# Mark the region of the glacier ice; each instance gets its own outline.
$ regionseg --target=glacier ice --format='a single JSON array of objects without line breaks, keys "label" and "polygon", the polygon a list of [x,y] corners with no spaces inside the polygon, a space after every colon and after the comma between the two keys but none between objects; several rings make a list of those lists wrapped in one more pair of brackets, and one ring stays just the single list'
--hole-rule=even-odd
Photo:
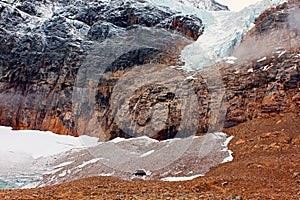
[{"label": "glacier ice", "polygon": [[253,25],[254,20],[265,10],[273,5],[282,3],[282,0],[276,0],[260,1],[253,5],[246,7],[239,12],[227,11],[211,11],[201,10],[191,6],[178,3],[177,1],[171,0],[162,1],[156,0],[151,0],[152,3],[164,6],[169,7],[185,14],[191,14],[195,15],[201,19],[205,25],[205,30],[203,35],[199,37],[197,41],[186,47],[182,52],[181,56],[185,63],[186,64],[182,68],[188,71],[199,70],[203,69],[204,67],[208,67],[222,60],[222,58],[229,56],[235,46],[239,44],[242,38]]}]

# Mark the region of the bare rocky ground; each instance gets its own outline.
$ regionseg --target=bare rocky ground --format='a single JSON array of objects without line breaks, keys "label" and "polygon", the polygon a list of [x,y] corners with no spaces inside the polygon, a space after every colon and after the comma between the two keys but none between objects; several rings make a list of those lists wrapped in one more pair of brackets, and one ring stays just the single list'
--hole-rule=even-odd
[{"label": "bare rocky ground", "polygon": [[234,136],[229,145],[230,149],[233,151],[234,161],[222,164],[214,168],[203,177],[200,177],[191,181],[177,182],[145,181],[141,180],[126,181],[111,177],[92,177],[52,186],[34,189],[16,190],[8,190],[0,191],[0,199],[296,199],[300,199],[300,136],[299,132],[300,128],[300,117],[299,113],[287,113],[269,118],[254,119],[231,128],[223,130],[228,134]]}]

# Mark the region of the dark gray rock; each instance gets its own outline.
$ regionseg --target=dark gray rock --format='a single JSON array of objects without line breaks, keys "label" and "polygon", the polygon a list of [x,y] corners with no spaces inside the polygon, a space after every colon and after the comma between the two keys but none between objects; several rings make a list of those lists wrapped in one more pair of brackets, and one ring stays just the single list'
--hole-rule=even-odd
[{"label": "dark gray rock", "polygon": [[23,2],[22,2],[18,5],[15,7],[22,11],[28,14],[33,15],[37,15],[37,11],[33,3],[27,1]]},{"label": "dark gray rock", "polygon": [[[169,29],[154,27],[165,19],[179,13],[165,8],[154,6],[142,1],[131,2],[127,1],[113,1],[109,3],[100,1],[64,1],[60,0],[50,1],[39,1],[32,0],[16,2],[0,1],[0,125],[12,126],[17,129],[31,129],[50,130],[57,133],[77,135],[76,124],[74,117],[72,101],[73,95],[73,89],[78,72],[84,60],[86,60],[89,52],[95,44],[99,45],[106,39],[128,37],[127,32],[131,30],[139,30],[150,26],[157,32],[163,31],[166,36],[172,32],[165,33]],[[120,55],[106,67],[106,73],[113,73],[131,68],[135,65],[153,62],[162,62],[163,58],[170,54],[167,47],[162,42],[160,46],[151,46],[146,47],[142,45]],[[96,95],[101,105],[109,105],[109,95],[100,93]],[[111,84],[115,81],[105,80],[98,77],[98,81],[104,85]],[[191,41],[180,36],[180,40],[186,45]],[[184,37],[191,38],[187,33],[181,32]],[[111,48],[104,46],[105,52]],[[201,22],[200,18],[195,24]],[[83,104],[82,110],[86,110]],[[180,29],[175,32],[180,33]]]},{"label": "dark gray rock", "polygon": [[166,28],[164,29],[170,30],[175,32],[179,32],[192,38],[195,40],[203,33],[204,29],[203,25],[201,20],[194,16],[171,16],[163,21],[157,25],[157,27]]},{"label": "dark gray rock", "polygon": [[111,38],[112,36],[116,36],[120,34],[125,32],[125,30],[112,24],[108,22],[101,21],[97,21],[99,22],[94,23],[88,32],[88,38],[91,40],[93,40],[101,42],[105,40],[107,38]]}]

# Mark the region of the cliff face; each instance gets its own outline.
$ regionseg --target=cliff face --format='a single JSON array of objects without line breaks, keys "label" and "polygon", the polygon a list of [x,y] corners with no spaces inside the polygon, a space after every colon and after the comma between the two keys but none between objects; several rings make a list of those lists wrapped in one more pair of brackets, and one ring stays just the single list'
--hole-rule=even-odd
[{"label": "cliff face", "polygon": [[[103,67],[102,72],[115,71],[120,67],[131,68],[134,64],[149,63],[170,63],[167,57],[177,57],[183,47],[199,37],[204,29],[201,20],[192,16],[181,15],[166,8],[156,7],[142,1],[131,2],[115,1],[110,3],[98,1],[76,1],[23,1],[11,3],[1,0],[0,5],[1,20],[0,39],[0,71],[1,75],[0,82],[0,125],[12,126],[17,129],[35,129],[48,130],[62,134],[78,135],[74,118],[72,104],[73,88],[79,69],[88,58],[90,52],[97,46],[107,52],[111,52],[111,55],[104,55],[113,57],[116,61]],[[152,40],[140,47],[144,36],[154,39],[156,33],[168,38],[169,42],[162,41],[159,45],[151,45]],[[117,51],[123,47],[117,44],[120,39],[124,43],[130,44],[134,49],[125,52],[121,50],[119,56]],[[139,40],[136,45],[132,45],[129,37],[136,33],[140,33]],[[106,86],[109,82],[104,81],[103,85],[99,85],[100,91],[109,90]],[[112,37],[113,44],[101,44],[104,40]],[[109,98],[99,100],[104,104],[108,104]]]},{"label": "cliff face", "polygon": [[300,82],[300,71],[299,67],[300,61],[299,50],[296,52],[279,52],[267,57],[263,60],[246,64],[235,66],[236,68],[229,67],[224,69],[224,83],[227,90],[226,94],[227,98],[227,104],[228,106],[225,127],[230,127],[254,118],[269,117],[282,113],[293,112],[299,113],[300,99],[300,94],[299,90]]},{"label": "cliff face", "polygon": [[[191,16],[182,15],[163,7],[154,6],[143,1],[130,2],[80,1],[22,1],[12,4],[1,0],[0,9],[1,17],[0,42],[0,124],[20,129],[32,129],[49,130],[57,133],[74,135],[85,134],[97,136],[104,140],[119,136],[124,137],[147,135],[159,139],[172,138],[179,133],[183,136],[221,129],[225,120],[225,126],[229,127],[253,118],[276,115],[285,112],[299,112],[299,46],[292,49],[287,46],[267,53],[265,60],[259,57],[254,60],[241,59],[234,64],[219,64],[219,70],[226,97],[213,96],[212,93],[221,89],[210,85],[204,78],[216,76],[215,71],[200,72],[191,73],[170,67],[183,65],[179,55],[183,48],[198,38],[204,30],[201,19]],[[265,34],[273,33],[272,25],[290,33],[290,29],[279,25],[289,24],[287,20],[268,20],[271,18],[262,16],[256,25],[256,29],[252,31],[254,35],[260,34],[261,27],[266,27]],[[277,12],[288,17],[291,10],[276,8],[271,12],[263,15],[270,16]],[[252,40],[252,35],[245,38],[241,46]],[[243,55],[243,49],[236,48],[235,53]],[[299,30],[294,31],[294,40],[298,37]],[[221,107],[215,107],[216,102],[221,101]],[[217,123],[216,117],[221,118]],[[214,114],[217,109],[219,115]]]},{"label": "cliff face", "polygon": [[249,31],[239,46],[234,50],[233,55],[238,57],[239,63],[224,68],[224,83],[227,90],[227,100],[228,106],[225,126],[229,127],[254,118],[268,117],[285,112],[294,112],[299,113],[300,78],[299,69],[300,59],[299,50],[300,44],[299,29],[299,2],[290,1],[289,3],[285,3],[267,10],[258,17],[255,22],[255,27]]}]

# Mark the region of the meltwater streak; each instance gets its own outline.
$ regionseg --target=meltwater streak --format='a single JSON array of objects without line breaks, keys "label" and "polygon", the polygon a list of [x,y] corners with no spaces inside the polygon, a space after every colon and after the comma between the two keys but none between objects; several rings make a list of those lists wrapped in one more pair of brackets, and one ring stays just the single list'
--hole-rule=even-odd
[{"label": "meltwater streak", "polygon": [[182,68],[187,71],[201,70],[205,67],[208,67],[230,55],[234,47],[238,45],[242,38],[253,25],[254,20],[265,10],[273,5],[278,4],[285,1],[279,0],[262,0],[253,5],[247,7],[238,12],[230,11],[210,11],[202,10],[182,4],[174,0],[167,0],[163,1],[157,0],[149,0],[153,3],[158,5],[165,6],[188,15],[191,14],[195,15],[201,19],[205,25],[205,29],[203,35],[200,36],[197,41],[185,47],[181,54],[181,56],[185,64]]}]

